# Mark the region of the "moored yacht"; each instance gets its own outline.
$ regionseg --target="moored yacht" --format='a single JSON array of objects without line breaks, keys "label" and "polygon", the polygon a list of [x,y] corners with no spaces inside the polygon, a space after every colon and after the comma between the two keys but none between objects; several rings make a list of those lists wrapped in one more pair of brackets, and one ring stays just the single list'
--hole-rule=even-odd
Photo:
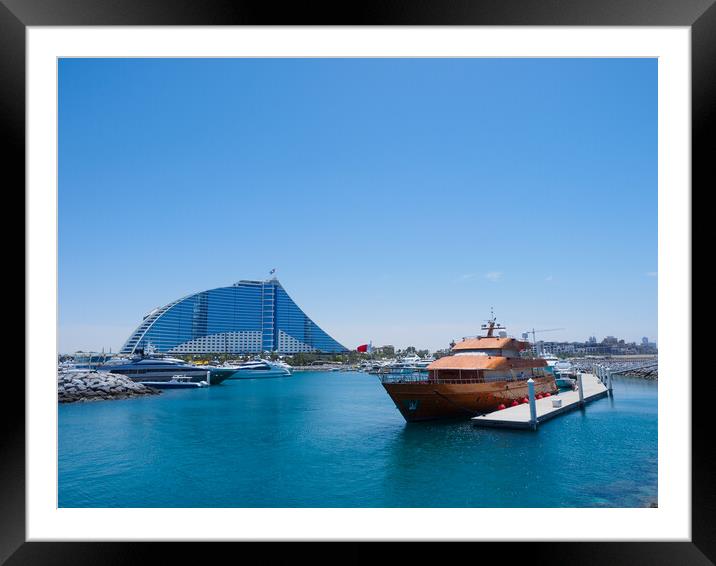
[{"label": "moored yacht", "polygon": [[228,379],[248,379],[261,378],[284,377],[290,376],[293,373],[291,367],[283,361],[271,361],[259,358],[233,366],[234,372]]},{"label": "moored yacht", "polygon": [[531,344],[510,337],[504,332],[494,337],[494,331],[505,327],[497,324],[494,316],[482,328],[487,330],[486,336],[466,338],[452,346],[452,354],[432,362],[427,368],[427,374],[416,373],[410,376],[398,375],[384,375],[381,380],[384,387],[407,422],[445,418],[467,418],[494,411],[505,406],[527,402],[529,378],[534,381],[535,395],[550,395],[557,392],[554,375],[546,370],[547,362],[541,358],[526,358],[520,356],[520,352],[528,348]]},{"label": "moored yacht", "polygon": [[[133,381],[142,382],[158,382],[169,381],[176,376],[184,376],[190,378],[192,382],[208,381],[212,386],[220,383],[229,377],[232,372],[220,371],[213,371],[211,367],[188,364],[180,359],[155,355],[140,355],[130,359],[115,358],[97,368],[102,371],[124,375]],[[221,368],[212,368],[216,370]]]},{"label": "moored yacht", "polygon": [[554,371],[556,383],[559,387],[565,387],[574,388],[576,381],[576,372],[572,363],[567,360],[559,360],[554,365]]},{"label": "moored yacht", "polygon": [[404,365],[409,366],[414,366],[421,361],[421,359],[418,355],[414,354],[405,356],[401,359],[401,363]]},{"label": "moored yacht", "polygon": [[426,371],[429,364],[436,360],[432,357],[420,358],[417,354],[412,354],[385,364],[379,368],[379,373],[396,374],[411,374],[417,372]]},{"label": "moored yacht", "polygon": [[435,361],[435,357],[430,355],[416,362],[417,369],[418,368],[422,370],[426,370],[431,363]]},{"label": "moored yacht", "polygon": [[559,358],[555,355],[551,353],[546,353],[544,352],[539,356],[547,362],[546,368],[548,372],[549,371],[554,374],[555,372],[555,365],[559,362]]}]

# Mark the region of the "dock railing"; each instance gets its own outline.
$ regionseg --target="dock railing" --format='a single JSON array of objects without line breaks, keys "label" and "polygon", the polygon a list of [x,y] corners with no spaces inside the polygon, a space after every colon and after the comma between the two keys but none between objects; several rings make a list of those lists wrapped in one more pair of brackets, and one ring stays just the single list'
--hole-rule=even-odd
[{"label": "dock railing", "polygon": [[592,374],[596,376],[602,384],[606,387],[610,394],[612,393],[612,379],[613,373],[612,369],[605,365],[601,364],[592,364]]}]

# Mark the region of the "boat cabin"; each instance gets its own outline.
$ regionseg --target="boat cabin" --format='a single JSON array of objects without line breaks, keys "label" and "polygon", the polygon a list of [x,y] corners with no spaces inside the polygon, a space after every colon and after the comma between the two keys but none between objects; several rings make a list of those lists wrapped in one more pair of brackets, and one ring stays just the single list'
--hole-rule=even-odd
[{"label": "boat cabin", "polygon": [[519,352],[530,347],[530,343],[509,337],[502,331],[500,336],[493,336],[493,329],[500,328],[496,325],[493,317],[489,322],[487,336],[481,336],[466,338],[452,346],[452,355],[441,358],[428,365],[428,380],[434,382],[452,382],[456,383],[523,380],[545,376],[543,367],[547,365],[546,361],[540,358],[521,358]]}]

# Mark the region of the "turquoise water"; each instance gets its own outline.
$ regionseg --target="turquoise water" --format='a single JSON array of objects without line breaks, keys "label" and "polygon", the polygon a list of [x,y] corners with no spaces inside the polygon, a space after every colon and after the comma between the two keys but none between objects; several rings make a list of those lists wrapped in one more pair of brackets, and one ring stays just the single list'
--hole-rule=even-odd
[{"label": "turquoise water", "polygon": [[477,428],[464,421],[406,424],[375,376],[349,372],[303,372],[288,378],[232,381],[210,388],[194,390],[168,390],[151,398],[59,405],[59,507],[641,507],[657,500],[657,383],[620,377],[614,383],[614,397],[590,403],[584,411],[575,411],[542,424],[537,432]]}]

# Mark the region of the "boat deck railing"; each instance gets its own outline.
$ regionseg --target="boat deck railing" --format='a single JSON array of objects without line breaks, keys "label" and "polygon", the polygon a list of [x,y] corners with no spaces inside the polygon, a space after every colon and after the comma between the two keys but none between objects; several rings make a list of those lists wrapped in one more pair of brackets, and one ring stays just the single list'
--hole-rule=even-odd
[{"label": "boat deck railing", "polygon": [[489,383],[499,381],[505,382],[522,381],[526,381],[529,377],[538,378],[547,376],[529,375],[521,377],[516,376],[510,377],[502,375],[498,377],[490,378],[440,378],[432,377],[428,374],[424,372],[410,374],[384,374],[380,375],[381,383],[414,383],[437,384],[476,384]]},{"label": "boat deck railing", "polygon": [[381,383],[414,383],[437,384],[460,384],[485,383],[484,378],[454,379],[434,378],[423,372],[422,373],[404,374],[385,374],[381,375]]}]

